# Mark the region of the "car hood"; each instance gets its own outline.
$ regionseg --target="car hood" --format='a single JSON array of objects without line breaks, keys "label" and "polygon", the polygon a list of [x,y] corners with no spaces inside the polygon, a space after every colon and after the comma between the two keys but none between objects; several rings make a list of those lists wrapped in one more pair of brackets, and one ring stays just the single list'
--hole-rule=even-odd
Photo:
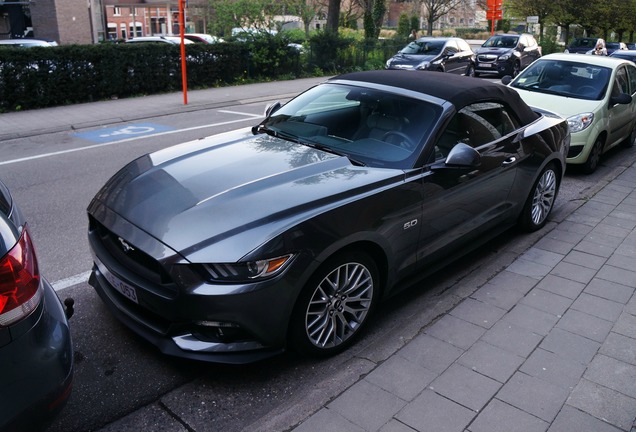
[{"label": "car hood", "polygon": [[565,118],[575,115],[588,112],[596,112],[605,101],[587,100],[554,95],[513,88],[519,93],[521,97],[528,105],[548,110],[556,113]]},{"label": "car hood", "polygon": [[[96,196],[89,210],[112,228],[116,223],[104,214],[113,212],[189,260],[227,262],[237,261],[255,248],[302,221],[369,192],[384,182],[403,181],[404,175],[401,170],[356,167],[346,158],[298,144],[265,135],[254,136],[243,134],[241,138],[228,142],[215,137],[184,144],[142,157],[131,163],[114,176]],[[106,206],[111,212],[98,212],[99,203]]]},{"label": "car hood", "polygon": [[439,56],[437,55],[424,55],[402,54],[398,54],[390,59],[391,66],[405,65],[406,66],[416,66],[423,62],[431,62]]},{"label": "car hood", "polygon": [[489,54],[499,56],[509,52],[513,51],[513,48],[507,48],[487,47],[482,47],[477,49],[476,54],[479,55]]}]

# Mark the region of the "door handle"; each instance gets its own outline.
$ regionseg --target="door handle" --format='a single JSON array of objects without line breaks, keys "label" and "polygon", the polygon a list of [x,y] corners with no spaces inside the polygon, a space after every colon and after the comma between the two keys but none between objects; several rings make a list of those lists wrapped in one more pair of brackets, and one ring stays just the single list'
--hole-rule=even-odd
[{"label": "door handle", "polygon": [[516,163],[516,157],[513,156],[503,161],[502,165],[509,165],[514,163],[515,161]]}]

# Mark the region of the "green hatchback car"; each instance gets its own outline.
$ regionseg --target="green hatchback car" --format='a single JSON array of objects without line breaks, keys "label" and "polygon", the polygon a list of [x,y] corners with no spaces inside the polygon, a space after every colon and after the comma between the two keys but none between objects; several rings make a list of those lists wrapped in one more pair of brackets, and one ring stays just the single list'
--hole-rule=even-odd
[{"label": "green hatchback car", "polygon": [[591,173],[597,168],[602,154],[619,144],[628,147],[632,146],[636,137],[636,67],[632,61],[601,56],[583,56],[571,54],[549,54],[534,62],[514,79],[503,77],[502,82],[517,90],[522,98],[528,105],[552,111],[567,119],[571,133],[571,143],[566,162],[572,165],[579,165],[584,173]]}]

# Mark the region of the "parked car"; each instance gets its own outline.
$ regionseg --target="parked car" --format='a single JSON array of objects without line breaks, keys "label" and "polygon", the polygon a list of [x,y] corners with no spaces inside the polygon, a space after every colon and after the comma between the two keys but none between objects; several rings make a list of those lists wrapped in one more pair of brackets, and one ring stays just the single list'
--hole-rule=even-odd
[{"label": "parked car", "polygon": [[530,105],[553,111],[567,118],[572,135],[570,148],[567,160],[568,164],[579,165],[584,172],[591,173],[597,168],[602,154],[620,144],[630,148],[636,136],[636,68],[633,62],[616,58],[601,56],[574,57],[569,54],[550,54],[538,60],[509,84],[520,93],[521,97]]},{"label": "parked car", "polygon": [[564,51],[566,53],[586,54],[590,51],[594,50],[599,42],[605,46],[605,42],[602,38],[590,37],[586,37],[582,38],[576,38],[572,40],[572,41]]},{"label": "parked car", "polygon": [[636,50],[617,50],[619,51],[614,51],[610,56],[610,57],[623,59],[632,61],[632,62],[636,64]]},{"label": "parked car", "polygon": [[474,69],[475,56],[468,43],[464,39],[451,37],[447,38],[423,37],[409,43],[409,44],[386,62],[386,69],[419,70],[427,70],[467,75],[473,75]]},{"label": "parked car", "polygon": [[200,33],[184,33],[184,38],[196,43],[212,44],[221,42],[225,42],[223,39],[216,36]]},{"label": "parked car", "polygon": [[614,52],[617,51],[629,50],[628,49],[626,44],[622,42],[607,42],[606,44],[606,48],[609,56],[610,55]]},{"label": "parked car", "polygon": [[[143,36],[141,37],[137,37],[124,41],[127,43],[167,43],[177,45],[181,45],[181,38],[178,36]],[[193,44],[192,40],[184,39],[184,44]]]},{"label": "parked car", "polygon": [[307,355],[333,355],[349,346],[368,323],[378,301],[404,289],[408,278],[422,278],[516,224],[530,232],[543,227],[553,206],[565,168],[569,136],[566,120],[553,114],[530,109],[512,88],[463,76],[425,72],[408,74],[395,70],[378,70],[339,75],[297,96],[283,106],[278,103],[268,108],[266,118],[256,126],[187,143],[138,158],[112,177],[88,206],[89,241],[95,263],[89,282],[112,312],[128,327],[170,355],[217,362],[244,363],[274,355],[289,347]]},{"label": "parked car", "polygon": [[10,432],[38,430],[46,425],[64,406],[71,392],[73,365],[73,352],[69,327],[63,306],[48,281],[40,274],[33,244],[24,216],[14,202],[5,184],[0,181],[0,370],[2,370],[0,430]]},{"label": "parked car", "polygon": [[25,48],[36,47],[46,47],[57,46],[57,42],[37,39],[23,38],[18,39],[0,39],[0,46],[27,47]]},{"label": "parked car", "polygon": [[476,52],[475,77],[484,74],[496,74],[501,77],[508,75],[515,76],[522,70],[535,60],[541,56],[541,49],[532,35],[526,34],[517,35],[515,34],[499,34],[489,37]]}]

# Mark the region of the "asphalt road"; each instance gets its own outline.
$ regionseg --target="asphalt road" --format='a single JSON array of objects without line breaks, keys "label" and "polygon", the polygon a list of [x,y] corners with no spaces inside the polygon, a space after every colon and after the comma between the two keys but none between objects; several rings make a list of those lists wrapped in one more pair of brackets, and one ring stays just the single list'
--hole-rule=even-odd
[{"label": "asphalt road", "polygon": [[[61,298],[72,297],[76,302],[76,314],[71,321],[75,351],[76,368],[73,395],[67,407],[51,426],[48,431],[122,430],[117,420],[131,413],[138,413],[139,430],[210,430],[235,431],[258,428],[257,424],[269,425],[271,430],[311,409],[329,394],[345,388],[389,352],[402,345],[424,327],[458,303],[473,288],[494,274],[540,237],[540,233],[524,236],[508,232],[473,255],[408,290],[402,295],[383,305],[373,326],[356,346],[335,358],[319,361],[286,354],[256,365],[224,366],[169,358],[136,337],[113,318],[86,281],[92,264],[86,239],[86,207],[101,185],[122,166],[140,155],[188,140],[253,124],[263,111],[266,101],[252,104],[198,111],[144,120],[143,124],[126,124],[36,136],[1,142],[2,161],[21,160],[1,166],[0,177],[9,186],[27,218],[36,246],[43,274],[54,284]],[[586,190],[593,188],[635,153],[617,151],[606,157],[598,171],[590,176],[567,173],[553,216],[558,218],[586,197]],[[144,138],[140,128],[165,128],[165,134]],[[56,153],[64,149],[77,149],[70,153]]]}]

